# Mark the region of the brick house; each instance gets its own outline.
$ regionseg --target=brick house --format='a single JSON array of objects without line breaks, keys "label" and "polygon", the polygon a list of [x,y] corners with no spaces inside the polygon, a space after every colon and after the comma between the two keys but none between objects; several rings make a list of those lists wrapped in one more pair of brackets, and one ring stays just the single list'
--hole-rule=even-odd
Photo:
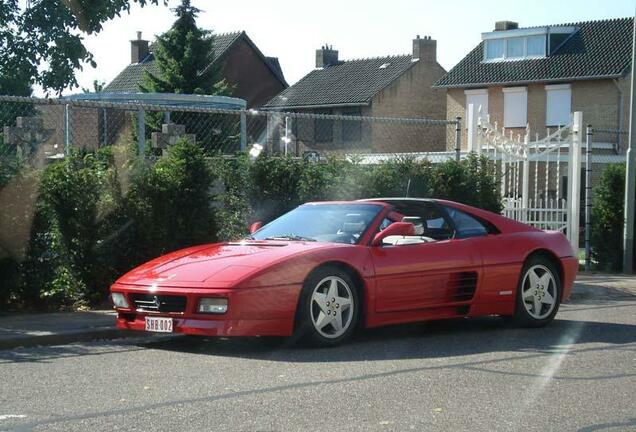
[{"label": "brick house", "polygon": [[[214,42],[215,50],[212,64],[221,64],[221,75],[234,89],[232,96],[246,100],[248,108],[257,108],[288,87],[277,57],[266,57],[251,40],[244,31],[214,35]],[[138,92],[143,78],[143,71],[147,70],[154,74],[160,74],[153,55],[153,45],[142,38],[139,31],[137,39],[131,41],[131,62],[104,88],[104,92]]]},{"label": "brick house", "polygon": [[[554,131],[556,126],[569,124],[572,111],[582,111],[584,123],[591,124],[594,128],[627,129],[629,113],[629,94],[632,45],[632,18],[624,18],[525,28],[519,28],[517,23],[508,21],[497,22],[494,31],[482,34],[480,43],[433,86],[438,89],[447,89],[447,119],[455,119],[458,115],[465,119],[468,104],[481,107],[483,115],[488,114],[492,123],[521,134],[529,124],[533,140],[537,133],[542,139],[550,128]],[[594,142],[605,141],[607,149],[620,152],[622,134],[597,134]],[[468,146],[465,128],[461,148]],[[454,149],[455,141],[448,140],[447,149]]]},{"label": "brick house", "polygon": [[[264,105],[263,110],[333,115],[443,119],[446,113],[444,89],[433,89],[432,85],[446,72],[436,61],[436,41],[428,37],[417,37],[413,42],[412,54],[363,59],[339,60],[338,52],[328,45],[316,50],[316,68],[295,84],[283,91]],[[292,125],[292,146],[298,154],[308,150],[322,151],[326,150],[383,152],[428,151],[445,150],[445,128],[439,127],[427,134],[415,134],[407,128],[393,127],[388,131],[387,126],[375,121],[367,122],[314,117],[316,118],[297,118]],[[389,140],[384,134],[391,134]]]}]

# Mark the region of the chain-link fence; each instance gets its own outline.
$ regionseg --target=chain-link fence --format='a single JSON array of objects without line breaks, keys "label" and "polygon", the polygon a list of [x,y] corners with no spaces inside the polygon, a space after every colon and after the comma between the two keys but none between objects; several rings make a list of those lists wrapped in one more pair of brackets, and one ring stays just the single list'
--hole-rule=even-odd
[{"label": "chain-link fence", "polygon": [[358,155],[363,159],[368,156],[370,163],[378,159],[378,155],[409,154],[420,156],[435,152],[444,152],[455,143],[456,121],[438,120],[418,118],[329,115],[310,112],[275,112],[238,109],[234,110],[199,107],[157,105],[135,102],[128,103],[61,99],[43,99],[0,96],[0,125],[2,129],[0,156],[12,156],[17,154],[23,157],[60,158],[74,149],[91,150],[113,145],[135,145],[147,154],[158,154],[181,137],[194,140],[210,154],[232,154],[236,152],[254,150],[294,156]]}]

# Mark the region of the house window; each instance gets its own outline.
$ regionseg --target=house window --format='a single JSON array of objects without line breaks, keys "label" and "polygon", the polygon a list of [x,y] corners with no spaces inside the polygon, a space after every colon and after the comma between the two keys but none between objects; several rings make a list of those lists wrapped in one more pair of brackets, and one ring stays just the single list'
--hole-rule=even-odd
[{"label": "house window", "polygon": [[[362,122],[358,120],[342,120],[342,141],[353,142],[359,142],[361,139],[362,126]],[[359,108],[355,109],[343,110],[342,115],[349,116],[361,116],[361,110]]]},{"label": "house window", "polygon": [[[486,118],[488,114],[488,89],[476,89],[474,90],[465,90],[466,100],[465,115],[467,120],[469,114],[468,111],[469,104],[473,104],[473,109],[478,113],[481,106],[481,117]],[[468,119],[464,124],[468,125]]]},{"label": "house window", "polygon": [[486,60],[502,59],[504,56],[504,39],[494,39],[486,41]]},{"label": "house window", "polygon": [[531,36],[527,37],[526,55],[529,57],[545,57],[545,50],[546,48],[545,37],[542,35],[538,36]]},{"label": "house window", "polygon": [[546,85],[546,126],[556,126],[569,124],[571,120],[571,86],[568,84],[562,84],[558,85]]},{"label": "house window", "polygon": [[[314,134],[315,142],[320,143],[331,143],[333,140],[333,119],[315,118],[314,125]],[[321,114],[331,114],[331,112],[322,112]]]},{"label": "house window", "polygon": [[526,127],[527,123],[527,91],[526,87],[503,88],[504,98],[504,127],[508,128],[521,127]]},{"label": "house window", "polygon": [[520,58],[524,56],[524,48],[525,38],[513,38],[507,39],[506,48],[506,58]]}]

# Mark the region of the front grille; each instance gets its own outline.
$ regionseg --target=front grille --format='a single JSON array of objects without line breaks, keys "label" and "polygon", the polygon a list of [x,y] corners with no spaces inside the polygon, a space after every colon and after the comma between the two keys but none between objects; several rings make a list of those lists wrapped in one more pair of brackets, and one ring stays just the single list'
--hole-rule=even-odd
[{"label": "front grille", "polygon": [[141,294],[131,294],[130,296],[137,310],[155,312],[184,312],[186,307],[186,297],[184,296],[163,295]]}]

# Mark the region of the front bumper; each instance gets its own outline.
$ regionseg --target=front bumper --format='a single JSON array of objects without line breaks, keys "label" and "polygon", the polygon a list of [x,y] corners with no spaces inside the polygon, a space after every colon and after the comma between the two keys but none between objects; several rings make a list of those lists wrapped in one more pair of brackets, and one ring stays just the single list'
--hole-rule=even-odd
[{"label": "front bumper", "polygon": [[[111,292],[120,292],[124,294],[131,308],[116,308],[118,315],[116,321],[116,328],[130,330],[145,331],[145,316],[173,318],[173,332],[186,334],[208,336],[290,336],[293,332],[295,312],[301,288],[301,285],[288,285],[269,287],[234,289],[208,289],[200,288],[192,289],[161,287],[154,288],[139,286],[116,284],[111,287]],[[185,309],[181,312],[155,312],[136,308],[131,298],[131,294],[147,294],[161,296],[186,296]],[[197,312],[198,302],[201,297],[223,297],[228,299],[228,311],[224,314],[203,314]]]}]

